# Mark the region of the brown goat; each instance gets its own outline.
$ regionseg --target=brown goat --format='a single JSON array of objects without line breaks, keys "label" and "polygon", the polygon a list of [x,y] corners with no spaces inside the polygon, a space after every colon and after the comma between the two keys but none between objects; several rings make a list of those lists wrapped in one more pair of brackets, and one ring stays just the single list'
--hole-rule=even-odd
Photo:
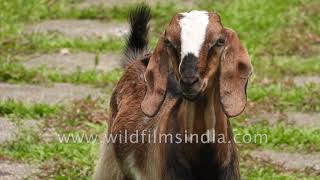
[{"label": "brown goat", "polygon": [[[235,32],[222,26],[218,14],[202,11],[194,11],[176,14],[161,36],[154,51],[150,54],[146,54],[147,44],[148,22],[150,18],[150,9],[142,5],[130,14],[131,31],[125,52],[130,59],[124,73],[113,92],[111,100],[111,117],[109,122],[107,135],[119,135],[123,138],[139,131],[138,143],[121,141],[119,137],[113,143],[104,143],[94,177],[95,180],[171,180],[240,179],[238,158],[236,146],[233,140],[232,128],[227,118],[239,115],[244,109],[246,102],[246,87],[252,68],[246,49],[241,43]],[[213,129],[216,137],[208,143],[187,140],[178,135],[189,133],[195,134],[200,136]],[[163,135],[173,135],[173,141],[164,143],[160,140]],[[151,142],[143,142],[143,132],[151,132]],[[224,143],[217,143],[217,135],[223,135]]]}]

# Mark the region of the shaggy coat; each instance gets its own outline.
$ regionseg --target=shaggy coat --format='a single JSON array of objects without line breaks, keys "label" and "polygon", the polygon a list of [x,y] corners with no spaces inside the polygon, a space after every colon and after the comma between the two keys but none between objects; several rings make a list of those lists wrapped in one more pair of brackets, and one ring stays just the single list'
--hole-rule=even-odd
[{"label": "shaggy coat", "polygon": [[[240,179],[237,149],[233,139],[232,129],[228,118],[236,116],[242,112],[246,103],[246,90],[247,82],[252,70],[247,52],[234,31],[223,27],[217,14],[199,11],[187,13],[180,13],[173,17],[165,32],[160,37],[155,50],[151,53],[147,54],[147,42],[148,22],[150,18],[150,9],[145,6],[141,6],[131,13],[130,17],[131,31],[125,50],[128,59],[124,62],[125,72],[114,89],[111,99],[111,115],[108,125],[107,135],[119,135],[114,143],[106,143],[102,145],[100,158],[97,165],[94,180],[173,180]],[[182,19],[188,17],[185,22],[193,22],[193,16],[198,16],[204,19],[203,23],[205,32],[203,39],[201,46],[195,51],[196,47],[191,47],[196,54],[184,53],[182,42],[188,42],[182,34],[186,29],[185,24],[181,25]],[[192,141],[177,135],[189,133],[196,134],[200,136],[208,132],[208,130],[214,130],[215,138],[206,143]],[[136,143],[128,141],[124,142],[124,138],[137,132],[142,133],[135,139]],[[162,142],[163,134],[171,134],[171,142]],[[223,140],[218,142],[219,135],[223,136]],[[147,137],[153,142],[147,142]]]}]

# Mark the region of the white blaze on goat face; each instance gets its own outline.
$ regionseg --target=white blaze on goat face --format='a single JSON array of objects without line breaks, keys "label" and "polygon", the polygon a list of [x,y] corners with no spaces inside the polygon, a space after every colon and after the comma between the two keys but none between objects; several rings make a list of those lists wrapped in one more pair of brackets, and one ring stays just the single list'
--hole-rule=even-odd
[{"label": "white blaze on goat face", "polygon": [[181,30],[181,61],[187,54],[192,53],[195,57],[199,57],[199,54],[202,46],[204,42],[206,36],[206,32],[209,20],[208,12],[204,11],[199,11],[193,10],[193,11],[186,13],[181,13],[182,17],[179,22]]}]

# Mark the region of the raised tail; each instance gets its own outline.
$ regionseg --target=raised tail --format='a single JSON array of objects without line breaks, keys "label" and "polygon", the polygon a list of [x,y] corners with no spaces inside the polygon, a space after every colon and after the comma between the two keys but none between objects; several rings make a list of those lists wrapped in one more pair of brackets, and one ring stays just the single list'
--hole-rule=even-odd
[{"label": "raised tail", "polygon": [[124,49],[125,58],[126,57],[122,63],[123,67],[127,67],[131,62],[139,57],[143,56],[148,50],[148,40],[149,22],[151,18],[151,11],[150,7],[144,4],[140,4],[137,8],[130,12],[128,20],[130,25],[130,32],[128,37],[126,41],[126,45]]}]

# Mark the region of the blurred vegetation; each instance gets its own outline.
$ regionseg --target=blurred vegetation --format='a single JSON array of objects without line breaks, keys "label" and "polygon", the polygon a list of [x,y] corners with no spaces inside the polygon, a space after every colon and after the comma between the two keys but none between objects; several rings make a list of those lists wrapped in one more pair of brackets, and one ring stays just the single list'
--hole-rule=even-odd
[{"label": "blurred vegetation", "polygon": [[[179,4],[159,3],[152,6],[153,19],[151,23],[151,47],[155,46],[158,36],[162,32],[172,16],[178,12],[194,9],[201,9],[218,12],[224,25],[233,29],[238,32],[241,39],[247,47],[254,67],[254,74],[248,87],[248,96],[251,110],[262,109],[269,112],[286,111],[320,112],[320,84],[311,84],[301,87],[294,84],[292,79],[296,76],[319,76],[320,66],[319,46],[320,40],[320,3],[316,0],[225,0],[201,0],[194,3],[193,7],[185,7]],[[64,48],[68,48],[72,53],[83,51],[95,53],[121,52],[123,44],[123,39],[111,37],[92,39],[71,38],[55,34],[34,34],[28,35],[24,33],[24,28],[31,24],[50,19],[94,19],[106,22],[111,21],[125,22],[129,11],[136,4],[122,4],[114,7],[96,6],[91,6],[84,9],[77,6],[78,0],[0,0],[0,82],[19,83],[48,83],[63,82],[79,84],[89,84],[105,88],[110,91],[108,87],[114,85],[122,74],[122,70],[117,70],[107,73],[100,72],[96,70],[66,74],[43,67],[31,70],[24,67],[21,63],[25,55],[37,53],[55,53]],[[16,141],[0,146],[0,157],[4,156],[19,161],[25,161],[35,163],[41,163],[41,168],[45,173],[39,178],[68,179],[90,179],[98,152],[98,144],[62,144],[58,142],[43,143],[37,133],[25,132]],[[258,148],[262,148],[294,152],[319,152],[320,134],[319,129],[298,128],[281,123],[271,126],[263,122],[248,127],[243,121],[250,116],[250,112],[233,120],[232,123],[236,131],[242,134],[266,133],[270,139],[269,144],[240,144],[241,151],[241,172],[246,179],[318,179],[306,172],[291,172],[283,169],[279,169],[269,164],[260,164],[247,157],[246,151]],[[96,119],[107,120],[106,109],[107,103],[103,100],[96,101],[84,100],[65,107],[42,104],[25,104],[20,102],[10,101],[0,102],[0,115],[8,117],[14,121],[18,118],[20,122],[27,118],[40,119],[45,119],[46,123],[43,128],[56,128],[57,132],[72,133],[86,132],[94,134],[103,133],[106,124]]]}]

